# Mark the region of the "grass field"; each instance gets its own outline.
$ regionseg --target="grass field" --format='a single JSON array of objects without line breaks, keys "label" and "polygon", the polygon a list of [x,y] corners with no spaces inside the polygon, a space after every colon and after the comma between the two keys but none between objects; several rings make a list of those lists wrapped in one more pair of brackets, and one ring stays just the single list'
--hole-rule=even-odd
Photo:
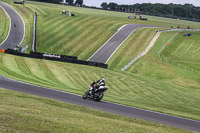
[{"label": "grass field", "polygon": [[[197,120],[200,120],[200,80],[199,75],[194,72],[199,71],[199,38],[199,33],[193,32],[193,36],[186,38],[179,34],[169,43],[169,46],[164,48],[160,54],[161,58],[165,58],[169,61],[167,62],[159,57],[158,52],[177,32],[162,33],[154,46],[147,55],[143,57],[134,64],[124,73],[119,70],[130,61],[147,46],[155,34],[156,29],[145,29],[137,29],[125,42],[109,61],[109,70],[92,67],[63,63],[41,60],[25,58],[10,55],[0,54],[0,74],[11,78],[38,85],[66,91],[82,95],[92,81],[106,76],[106,81],[109,88],[105,95],[104,99],[110,101],[132,106],[189,118]],[[26,36],[23,44],[32,44],[32,24],[34,11],[38,12],[38,51],[78,56],[81,59],[87,59],[109,38],[115,33],[120,26],[129,23],[139,23],[165,26],[167,27],[180,25],[182,28],[187,26],[199,28],[200,23],[191,22],[152,17],[148,16],[149,21],[132,20],[127,19],[128,13],[121,13],[66,6],[26,1],[26,5],[14,5],[9,1],[5,1],[12,5],[22,16],[25,20],[26,26]],[[69,10],[76,15],[75,17],[61,16],[61,10]],[[191,69],[185,70],[183,65]],[[181,64],[181,68],[176,64]]]},{"label": "grass field", "polygon": [[132,106],[166,113],[189,118],[194,119],[200,120],[200,112],[196,110],[200,110],[199,101],[200,103],[200,96],[198,88],[191,90],[188,86],[184,86],[179,84],[174,84],[167,81],[165,82],[158,79],[157,80],[150,77],[146,77],[125,72],[109,70],[98,68],[79,65],[64,63],[42,60],[25,58],[14,56],[1,54],[0,63],[0,74],[11,78],[34,84],[51,88],[56,89],[62,90],[82,95],[87,89],[93,80],[98,79],[102,77],[106,77],[107,83],[110,89],[106,93],[104,99],[105,100]]},{"label": "grass field", "polygon": [[5,40],[8,34],[10,22],[8,16],[7,15],[1,7],[0,8],[0,44]]},{"label": "grass field", "polygon": [[[199,32],[190,32],[193,35],[190,37],[186,37],[180,34],[170,43],[174,46],[171,46],[167,47],[161,52],[160,56],[165,57],[167,60],[175,62],[173,63],[175,64],[179,64],[187,66],[188,69],[192,69],[197,71],[195,72],[200,72],[200,66],[199,68],[200,62],[200,42],[199,38],[200,34]],[[184,32],[183,34],[187,33],[189,32]]]},{"label": "grass field", "polygon": [[176,133],[187,133],[188,131],[183,130],[158,124],[152,122],[148,122],[143,120],[134,119],[130,118],[103,112],[95,110],[80,106],[65,103],[54,100],[47,99],[16,92],[0,89],[0,132],[46,132],[53,133],[57,132],[62,133],[106,133],[123,133],[121,132],[131,133],[136,132],[145,133],[149,131],[156,133]]},{"label": "grass field", "polygon": [[[105,42],[119,29],[122,25],[131,23],[156,25],[165,26],[169,28],[171,25],[185,27],[189,25],[193,28],[196,27],[200,27],[200,24],[195,22],[181,21],[170,19],[145,16],[149,18],[149,21],[143,21],[132,19],[127,19],[127,15],[128,16],[133,14],[128,13],[116,12],[100,10],[96,10],[92,9],[69,6],[59,5],[44,3],[34,2],[30,1],[26,1],[24,6],[20,5],[14,5],[11,0],[8,1],[2,0],[14,6],[17,11],[21,14],[25,20],[26,26],[26,36],[23,45],[28,44],[31,49],[32,41],[32,29],[33,15],[35,11],[38,13],[38,24],[37,44],[37,48],[38,52],[45,52],[71,55],[79,57],[79,59],[86,60]],[[75,17],[63,16],[61,14],[62,10],[70,11],[76,15]]]},{"label": "grass field", "polygon": [[[200,34],[199,32],[189,32],[193,34],[194,35],[190,37],[186,37],[182,35],[188,32],[183,32],[183,34],[178,33],[177,36],[175,32],[171,32],[169,33],[162,33],[161,35],[154,46],[147,55],[143,57],[139,60],[127,70],[129,72],[136,73],[140,75],[151,77],[157,79],[166,81],[181,85],[182,86],[188,87],[190,89],[195,89],[199,90],[200,86],[199,70],[199,53],[198,51],[200,46],[199,45],[200,43],[198,38]],[[170,42],[168,42],[175,34],[175,38]],[[161,48],[165,45],[164,49]],[[167,47],[167,41],[169,44]]]}]

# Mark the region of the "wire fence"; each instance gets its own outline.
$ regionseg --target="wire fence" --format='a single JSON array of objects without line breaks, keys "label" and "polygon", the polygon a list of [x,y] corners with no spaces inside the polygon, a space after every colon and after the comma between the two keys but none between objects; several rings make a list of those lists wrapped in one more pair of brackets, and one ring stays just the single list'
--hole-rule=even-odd
[{"label": "wire fence", "polygon": [[180,29],[173,29],[161,30],[158,32],[166,32],[179,31],[200,31],[200,29],[184,29],[178,28]]},{"label": "wire fence", "polygon": [[186,71],[198,74],[199,76],[200,74],[200,70],[195,69],[192,67],[187,66],[183,64],[182,64],[179,62],[172,60],[169,59],[160,55],[159,54],[159,59],[162,61],[167,63],[178,67]]},{"label": "wire fence", "polygon": [[[130,62],[125,66],[121,69],[121,71],[125,71],[128,68],[135,62],[140,58],[146,54],[151,48],[154,44],[160,35],[160,33],[164,32],[168,32],[177,31],[177,33],[173,36],[163,45],[158,52],[158,56],[159,56],[161,60],[163,60],[167,62],[169,62],[166,58],[162,57],[161,56],[160,54],[162,50],[166,47],[166,43],[167,43],[173,40],[176,36],[177,34],[178,36],[179,31],[200,31],[200,29],[182,29],[178,28],[180,29],[170,29],[157,31],[156,35],[154,37],[144,51],[143,51],[138,55]],[[196,70],[192,69],[194,68],[190,68],[187,66],[182,65],[184,64],[178,64],[179,67],[183,66],[185,69],[186,70],[191,70],[191,72],[195,72],[196,71],[199,75],[200,73],[200,71]],[[174,64],[175,66],[176,63],[172,61],[171,60],[172,64]]]},{"label": "wire fence", "polygon": [[171,41],[178,35],[179,31],[200,31],[200,29],[171,29],[167,30],[162,30],[158,32],[167,32],[178,31],[175,35],[170,38],[163,46],[163,48],[162,46],[158,52],[158,55],[160,60],[166,62],[166,63],[170,63],[171,64],[179,67],[185,70],[185,71],[189,71],[193,73],[196,73],[200,75],[200,70],[197,70],[193,68],[180,63],[181,62],[177,62],[169,59],[160,55],[161,51],[166,47],[166,43],[169,43]]}]

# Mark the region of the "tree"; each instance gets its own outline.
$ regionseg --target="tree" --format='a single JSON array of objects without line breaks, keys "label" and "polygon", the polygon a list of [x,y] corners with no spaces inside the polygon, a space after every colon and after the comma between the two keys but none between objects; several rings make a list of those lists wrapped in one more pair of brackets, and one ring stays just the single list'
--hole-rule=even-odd
[{"label": "tree", "polygon": [[118,5],[118,4],[111,2],[110,4],[109,2],[108,8],[109,6],[110,10],[116,10],[116,8]]},{"label": "tree", "polygon": [[104,1],[101,5],[102,8],[104,9],[108,9],[108,4],[105,2]]},{"label": "tree", "polygon": [[76,0],[75,4],[79,6],[82,6],[83,4],[83,0]]},{"label": "tree", "polygon": [[74,0],[66,0],[66,4],[67,2],[70,6],[71,5],[74,3]]}]

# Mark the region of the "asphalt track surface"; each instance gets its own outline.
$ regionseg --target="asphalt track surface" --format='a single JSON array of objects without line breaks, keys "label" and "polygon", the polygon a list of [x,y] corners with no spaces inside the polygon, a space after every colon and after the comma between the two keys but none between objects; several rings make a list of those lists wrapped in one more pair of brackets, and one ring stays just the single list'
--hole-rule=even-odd
[{"label": "asphalt track surface", "polygon": [[136,29],[146,27],[155,27],[157,26],[150,25],[134,24],[128,24],[124,26],[119,30],[101,47],[87,60],[90,61],[103,63],[106,63],[112,56],[123,43]]},{"label": "asphalt track surface", "polygon": [[15,48],[20,45],[24,38],[25,30],[25,26],[23,21],[21,17],[13,8],[6,4],[0,1],[0,7],[2,7],[7,14],[10,20],[10,25],[9,32],[7,37],[0,45],[0,50],[2,49],[13,48],[11,49]]},{"label": "asphalt track surface", "polygon": [[32,85],[25,83],[17,81],[0,76],[0,88],[2,88],[16,91],[30,94],[38,96],[44,97],[61,101],[68,103],[70,103],[88,107],[112,113],[131,117],[136,118],[142,119],[171,126],[180,128],[188,130],[200,132],[200,121],[191,120],[179,117],[164,114],[150,111],[131,107],[113,103],[108,102],[104,101],[100,102],[94,102],[96,101],[82,99],[82,97],[74,94],[72,94],[65,92],[51,89]]},{"label": "asphalt track surface", "polygon": [[[88,107],[104,111],[121,115],[142,119],[172,126],[188,130],[200,132],[200,121],[197,121],[178,117],[164,114],[150,111],[131,107],[117,104],[104,101],[100,102],[95,102],[91,100],[85,100],[80,96],[61,91],[51,89],[32,85],[25,83],[17,81],[0,76],[0,88],[8,89],[33,95],[44,97],[61,101],[68,103],[70,103]],[[103,45],[102,49],[98,50],[91,59],[92,60],[101,62],[105,63],[120,46],[132,32],[138,28],[143,27],[153,27],[155,26],[139,25],[127,25],[117,32],[112,38],[108,40],[108,42]],[[10,17],[11,21],[11,25],[9,34],[7,38],[0,47],[0,49],[5,48],[13,48],[20,44],[24,37],[24,23],[20,16],[10,7],[4,3],[0,2],[0,6],[3,7]],[[99,56],[100,54],[107,55],[101,59]],[[115,42],[118,42],[118,45],[115,46]],[[108,52],[110,54],[105,54],[104,52]],[[15,22],[16,28],[14,25]],[[101,52],[98,54],[96,53]],[[110,52],[109,51],[114,51]]]}]

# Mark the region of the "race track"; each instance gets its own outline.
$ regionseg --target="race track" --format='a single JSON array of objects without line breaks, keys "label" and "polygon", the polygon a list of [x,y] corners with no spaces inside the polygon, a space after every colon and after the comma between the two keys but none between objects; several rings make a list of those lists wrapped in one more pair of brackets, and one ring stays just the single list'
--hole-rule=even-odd
[{"label": "race track", "polygon": [[32,85],[20,82],[3,77],[0,76],[0,88],[4,88],[7,89],[21,92],[39,96],[53,99],[61,101],[68,103],[76,104],[78,105],[85,106],[96,109],[121,115],[142,119],[172,126],[188,130],[200,132],[200,121],[196,121],[178,117],[164,114],[150,111],[121,105],[104,101],[100,102],[96,102],[91,100],[85,100],[80,96],[64,92],[51,89]]},{"label": "race track", "polygon": [[[30,94],[34,95],[53,99],[69,103],[85,106],[96,109],[117,114],[146,120],[181,128],[188,130],[200,132],[200,121],[197,121],[178,117],[164,114],[146,110],[131,107],[117,104],[104,101],[100,102],[95,102],[91,100],[85,100],[80,96],[60,91],[42,87],[40,87],[17,81],[0,76],[0,88],[8,89],[11,90]],[[112,55],[120,46],[132,32],[138,28],[143,27],[153,27],[155,26],[141,25],[137,25],[131,24],[133,25],[127,25],[120,30],[99,49],[88,61],[92,61],[106,63]],[[24,31],[24,23],[20,16],[16,13],[14,9],[4,3],[0,2],[0,6],[5,10],[10,17],[11,23],[9,34],[6,40],[1,44],[0,49],[10,48],[14,48],[19,45],[20,45],[23,40],[25,32]]]},{"label": "race track", "polygon": [[25,26],[23,21],[20,15],[10,6],[0,1],[0,7],[4,8],[3,9],[7,14],[10,20],[10,24],[9,33],[7,37],[0,45],[0,50],[2,49],[13,48],[11,49],[15,48],[20,45],[24,38],[25,30]]},{"label": "race track", "polygon": [[112,56],[116,51],[123,43],[136,29],[146,27],[155,27],[157,26],[150,25],[134,24],[128,24],[124,26],[110,38],[107,42],[94,53],[88,60],[89,61],[104,63],[106,63]]}]

